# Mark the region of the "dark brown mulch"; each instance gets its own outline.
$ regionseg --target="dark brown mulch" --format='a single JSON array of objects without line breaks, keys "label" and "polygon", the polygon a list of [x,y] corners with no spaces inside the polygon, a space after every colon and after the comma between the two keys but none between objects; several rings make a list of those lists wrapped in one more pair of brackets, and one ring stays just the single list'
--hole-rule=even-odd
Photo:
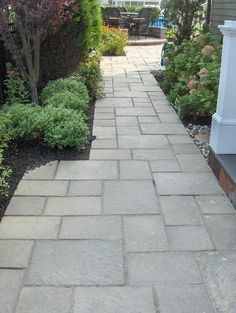
[{"label": "dark brown mulch", "polygon": [[90,108],[88,113],[89,119],[88,124],[90,128],[91,132],[90,139],[86,148],[84,151],[80,151],[73,149],[66,149],[61,151],[52,149],[44,145],[40,142],[19,142],[13,143],[5,153],[4,155],[5,159],[5,164],[9,166],[12,170],[12,174],[9,180],[10,189],[8,197],[0,197],[0,221],[3,216],[8,205],[17,187],[25,172],[34,169],[51,161],[60,160],[88,160],[92,142],[94,138],[92,135],[92,130],[94,114],[94,104],[92,104]]}]

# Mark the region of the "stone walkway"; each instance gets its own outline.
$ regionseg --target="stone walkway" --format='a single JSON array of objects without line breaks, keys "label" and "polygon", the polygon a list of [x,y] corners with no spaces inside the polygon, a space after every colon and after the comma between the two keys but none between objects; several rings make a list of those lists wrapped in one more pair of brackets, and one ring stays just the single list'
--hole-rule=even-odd
[{"label": "stone walkway", "polygon": [[55,162],[27,174],[21,182],[0,226],[0,313],[196,313],[236,313],[236,213],[218,185],[215,178],[158,86],[150,71],[159,67],[161,46],[150,47],[128,47],[126,57],[105,57],[102,63],[107,96],[96,103],[94,134],[98,137],[93,143],[89,161],[69,161]]}]

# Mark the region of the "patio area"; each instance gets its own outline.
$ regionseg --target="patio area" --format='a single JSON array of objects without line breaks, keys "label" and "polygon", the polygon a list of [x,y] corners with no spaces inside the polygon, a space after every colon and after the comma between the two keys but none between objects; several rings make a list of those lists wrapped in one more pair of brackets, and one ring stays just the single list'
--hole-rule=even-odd
[{"label": "patio area", "polygon": [[55,162],[28,173],[20,183],[0,225],[0,313],[147,313],[236,313],[236,212],[223,192],[201,153],[195,145],[151,73],[160,67],[162,45],[148,46],[131,46],[126,48],[126,57],[103,57],[102,65],[106,96],[96,101],[93,135],[97,137],[93,142],[89,161],[65,161]]}]

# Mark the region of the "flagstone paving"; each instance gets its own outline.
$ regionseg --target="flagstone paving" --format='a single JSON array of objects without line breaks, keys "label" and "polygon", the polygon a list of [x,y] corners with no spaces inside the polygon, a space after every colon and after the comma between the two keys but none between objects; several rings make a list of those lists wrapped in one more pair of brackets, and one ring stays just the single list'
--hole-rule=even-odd
[{"label": "flagstone paving", "polygon": [[92,144],[90,160],[53,162],[24,175],[0,225],[0,313],[193,313],[236,313],[236,212],[222,191],[207,164],[189,136],[150,72],[160,67],[161,46],[128,47],[126,57],[105,57],[102,62],[106,96],[96,102],[93,134],[97,137]]}]

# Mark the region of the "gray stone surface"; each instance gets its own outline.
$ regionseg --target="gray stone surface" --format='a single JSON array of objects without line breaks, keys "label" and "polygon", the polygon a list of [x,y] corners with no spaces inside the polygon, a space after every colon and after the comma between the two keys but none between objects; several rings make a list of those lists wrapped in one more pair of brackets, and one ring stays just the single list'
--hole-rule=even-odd
[{"label": "gray stone surface", "polygon": [[105,182],[104,187],[104,213],[107,214],[154,214],[159,213],[158,205],[152,181],[134,181],[115,181]]},{"label": "gray stone surface", "polygon": [[121,148],[135,149],[150,148],[166,148],[168,147],[168,143],[166,137],[162,135],[119,135],[118,140],[120,149]]},{"label": "gray stone surface", "polygon": [[5,215],[40,215],[44,212],[43,211],[46,200],[46,198],[42,197],[13,197],[11,200],[5,213]]},{"label": "gray stone surface", "polygon": [[56,179],[63,179],[78,180],[109,179],[117,179],[118,175],[117,162],[115,161],[62,161],[59,163],[58,170],[56,175]]},{"label": "gray stone surface", "polygon": [[189,135],[185,134],[187,135],[169,135],[167,136],[170,143],[173,144],[192,144],[193,142],[193,141],[189,136]]},{"label": "gray stone surface", "polygon": [[211,305],[206,287],[202,284],[188,284],[184,285],[173,285],[169,286],[161,285],[156,288],[157,295],[159,300],[159,308],[161,313],[213,313],[214,311]]},{"label": "gray stone surface", "polygon": [[116,115],[119,116],[156,116],[156,114],[153,108],[117,108],[116,111]]},{"label": "gray stone surface", "polygon": [[203,226],[170,226],[168,227],[167,228],[167,232],[168,240],[171,250],[176,251],[197,251],[210,250],[214,250],[214,247],[212,243],[205,227]]},{"label": "gray stone surface", "polygon": [[92,142],[92,149],[104,149],[117,148],[117,143],[116,139],[97,139]]},{"label": "gray stone surface", "polygon": [[129,117],[131,116],[127,117],[125,116],[124,118],[123,116],[121,117],[117,116],[116,119],[116,123],[118,127],[138,127],[138,122],[136,117]]},{"label": "gray stone surface", "polygon": [[0,239],[56,239],[58,231],[60,222],[60,218],[56,217],[16,217],[10,216],[8,217],[4,217],[0,225]]},{"label": "gray stone surface", "polygon": [[30,196],[65,196],[67,192],[68,185],[68,181],[43,181],[37,180],[39,181],[34,181],[22,180],[19,184],[15,193],[15,195]]},{"label": "gray stone surface", "polygon": [[143,287],[119,287],[91,288],[84,288],[80,287],[76,288],[75,299],[75,308],[74,313],[140,313],[155,313],[155,306],[151,288]]},{"label": "gray stone surface", "polygon": [[122,245],[120,241],[67,241],[62,240],[58,241],[47,241],[37,242],[35,248],[33,258],[28,273],[26,281],[28,285],[97,285],[120,285],[124,283],[124,271],[123,264]]},{"label": "gray stone surface", "polygon": [[59,237],[63,239],[86,239],[107,240],[121,240],[122,238],[121,222],[121,218],[117,216],[103,216],[89,217],[69,217],[63,218]]},{"label": "gray stone surface", "polygon": [[232,215],[227,214],[225,215],[209,215],[205,216],[205,221],[207,225],[209,231],[211,235],[212,240],[217,250],[236,250],[236,214],[232,214]]},{"label": "gray stone surface", "polygon": [[93,135],[96,136],[97,139],[109,139],[116,138],[116,128],[114,127],[106,127],[98,126],[94,126],[93,129]]},{"label": "gray stone surface", "polygon": [[171,149],[169,148],[165,148],[167,149],[136,149],[132,151],[133,153],[133,158],[139,160],[167,160],[174,159],[175,157]]},{"label": "gray stone surface", "polygon": [[222,194],[221,188],[220,188],[216,179],[212,173],[154,173],[154,177],[156,184],[158,193],[161,195],[193,195]]},{"label": "gray stone surface", "polygon": [[56,313],[71,313],[71,305],[73,301],[72,292],[73,292],[72,288],[52,287],[25,287],[22,291],[20,297],[16,310],[16,313],[41,313],[45,312]]},{"label": "gray stone surface", "polygon": [[178,117],[176,113],[159,113],[158,116],[161,122],[164,123],[180,123],[179,117]]},{"label": "gray stone surface", "polygon": [[156,124],[160,123],[160,122],[157,116],[146,116],[148,117],[144,116],[139,116],[141,117],[138,117],[139,122],[142,124],[142,123],[145,124],[145,123],[152,124],[150,123]]},{"label": "gray stone surface", "polygon": [[5,240],[0,240],[0,268],[26,268],[28,265],[29,259],[30,257],[33,244],[33,241],[29,241]]},{"label": "gray stone surface", "polygon": [[102,192],[102,185],[101,181],[71,181],[69,184],[68,195],[73,196],[100,196]]},{"label": "gray stone surface", "polygon": [[178,164],[177,160],[154,160],[156,161],[151,161],[150,164],[152,172],[180,172],[181,170],[179,163]]},{"label": "gray stone surface", "polygon": [[181,154],[177,155],[177,158],[183,171],[186,172],[209,172],[210,170],[205,159],[204,158],[201,154]]},{"label": "gray stone surface", "polygon": [[22,270],[18,270],[0,269],[0,313],[13,313],[13,310],[20,290],[24,275],[24,271]]},{"label": "gray stone surface", "polygon": [[141,134],[139,127],[135,126],[136,127],[128,126],[119,126],[118,125],[117,130],[118,135],[137,135]]},{"label": "gray stone surface", "polygon": [[133,107],[132,100],[131,98],[103,98],[96,101],[96,107],[98,108],[102,107],[119,108],[119,107],[124,108],[129,107]]},{"label": "gray stone surface", "polygon": [[221,214],[232,213],[236,213],[236,212],[229,200],[224,196],[213,196],[209,195],[211,196],[198,196],[197,195],[196,200],[201,210],[204,214],[218,214],[223,213]]},{"label": "gray stone surface", "polygon": [[131,160],[133,161],[121,161],[120,164],[120,178],[123,179],[152,179],[151,172],[147,161],[137,161]]},{"label": "gray stone surface", "polygon": [[97,215],[101,214],[101,197],[50,197],[47,202],[47,204],[45,210],[45,215],[61,216],[72,215]]},{"label": "gray stone surface", "polygon": [[215,308],[217,313],[236,313],[236,266],[235,268],[236,260],[236,253],[228,253],[208,253],[200,254],[198,258],[199,263],[205,279],[207,283],[208,289]]},{"label": "gray stone surface", "polygon": [[164,251],[168,250],[168,246],[167,239],[164,226],[162,220],[160,216],[131,216],[127,217],[124,217],[125,242],[125,244],[127,251],[132,252]]},{"label": "gray stone surface", "polygon": [[173,226],[176,225],[199,225],[203,224],[203,223],[200,212],[193,197],[189,196],[161,196],[159,199],[161,206],[161,210],[163,214],[166,226],[167,225]]},{"label": "gray stone surface", "polygon": [[149,123],[151,124],[141,124],[141,130],[143,134],[162,134],[166,135],[173,134],[186,134],[186,130],[182,124],[166,124],[168,123],[162,124],[164,123],[157,124],[153,124]]},{"label": "gray stone surface", "polygon": [[54,178],[55,176],[56,170],[58,163],[58,161],[54,161],[30,171],[24,175],[23,179],[32,180],[49,180]]},{"label": "gray stone surface", "polygon": [[122,160],[131,159],[131,151],[127,149],[92,149],[90,153],[90,159],[93,160]]},{"label": "gray stone surface", "polygon": [[129,281],[130,285],[155,285],[160,282],[164,283],[168,282],[177,283],[202,283],[202,277],[195,258],[193,254],[185,252],[184,253],[174,252],[154,252],[152,253],[133,253],[129,254],[128,259],[128,267]]},{"label": "gray stone surface", "polygon": [[172,144],[172,148],[174,151],[176,155],[181,154],[199,154],[199,150],[197,146],[195,144],[191,143],[187,143],[185,144]]}]

